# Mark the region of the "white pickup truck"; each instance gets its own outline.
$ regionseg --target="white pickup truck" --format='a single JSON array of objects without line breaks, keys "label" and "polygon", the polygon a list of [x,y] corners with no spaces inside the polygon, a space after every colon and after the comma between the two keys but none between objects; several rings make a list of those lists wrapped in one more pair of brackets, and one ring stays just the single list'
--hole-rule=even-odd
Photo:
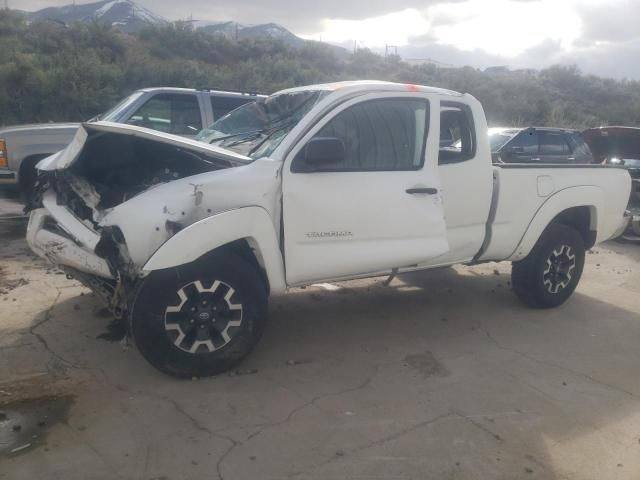
[{"label": "white pickup truck", "polygon": [[625,213],[631,182],[627,171],[598,165],[492,165],[485,117],[481,105],[470,95],[429,87],[368,81],[358,81],[294,88],[237,109],[192,140],[137,127],[103,122],[85,124],[67,149],[40,162],[39,200],[33,205],[27,235],[31,248],[101,295],[115,314],[128,317],[131,334],[144,357],[162,372],[181,377],[213,375],[232,368],[256,345],[266,324],[268,298],[296,286],[446,266],[504,260],[513,262],[512,281],[515,294],[529,306],[540,308],[559,306],[572,294],[582,274],[586,249],[617,234],[626,224]]}]

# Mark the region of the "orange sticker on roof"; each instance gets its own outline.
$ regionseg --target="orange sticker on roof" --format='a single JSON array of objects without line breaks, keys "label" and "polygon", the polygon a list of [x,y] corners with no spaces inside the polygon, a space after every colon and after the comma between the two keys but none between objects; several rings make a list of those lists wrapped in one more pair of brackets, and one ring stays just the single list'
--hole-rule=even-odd
[{"label": "orange sticker on roof", "polygon": [[326,84],[327,89],[331,91],[336,91],[343,88],[345,86],[345,82],[336,82],[332,83]]}]

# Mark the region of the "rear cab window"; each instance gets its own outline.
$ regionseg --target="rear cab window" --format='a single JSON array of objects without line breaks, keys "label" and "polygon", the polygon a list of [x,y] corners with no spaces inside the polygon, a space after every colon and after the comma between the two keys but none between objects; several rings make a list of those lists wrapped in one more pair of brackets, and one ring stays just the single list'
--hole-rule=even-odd
[{"label": "rear cab window", "polygon": [[438,160],[439,165],[464,162],[475,157],[476,149],[476,143],[475,130],[472,113],[467,105],[455,102],[441,102],[440,119],[439,153]]}]

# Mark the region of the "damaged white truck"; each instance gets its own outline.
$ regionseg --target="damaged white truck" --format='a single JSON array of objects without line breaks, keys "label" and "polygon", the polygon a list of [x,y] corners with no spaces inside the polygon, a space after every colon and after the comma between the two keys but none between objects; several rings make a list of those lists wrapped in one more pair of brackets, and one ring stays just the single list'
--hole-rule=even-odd
[{"label": "damaged white truck", "polygon": [[209,376],[230,369],[252,350],[265,330],[268,296],[285,293],[288,288],[321,282],[390,274],[451,265],[505,260],[513,262],[512,279],[514,293],[529,306],[540,308],[559,306],[572,294],[582,274],[586,249],[615,235],[626,226],[625,211],[632,181],[625,170],[597,165],[492,165],[484,111],[471,95],[422,86],[362,81],[301,87],[279,92],[260,102],[243,106],[217,121],[195,141],[138,127],[99,122],[84,125],[67,149],[42,161],[27,234],[32,249],[96,292],[116,315],[128,318],[130,332],[143,356],[161,371],[178,377]]}]

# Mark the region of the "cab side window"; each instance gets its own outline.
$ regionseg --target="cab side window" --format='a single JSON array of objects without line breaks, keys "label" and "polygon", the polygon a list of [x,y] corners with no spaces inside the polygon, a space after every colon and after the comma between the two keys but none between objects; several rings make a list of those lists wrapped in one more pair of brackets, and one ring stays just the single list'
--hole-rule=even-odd
[{"label": "cab side window", "polygon": [[154,96],[139,108],[129,119],[126,123],[178,135],[196,135],[202,128],[202,122],[199,104],[196,95],[188,94],[159,94]]},{"label": "cab side window", "polygon": [[[352,106],[335,116],[315,135],[314,139],[330,138],[339,140],[344,147],[344,158],[340,164],[333,164],[321,171],[377,171],[416,170],[421,168],[424,162],[425,141],[427,136],[429,112],[428,102],[422,99],[388,98],[366,101]],[[295,166],[300,160],[297,156],[292,167],[292,171],[303,171]]]},{"label": "cab side window", "polygon": [[475,157],[476,147],[475,131],[472,114],[468,107],[462,104],[451,102],[441,102],[440,121],[439,153],[438,160],[439,165],[464,162]]}]

